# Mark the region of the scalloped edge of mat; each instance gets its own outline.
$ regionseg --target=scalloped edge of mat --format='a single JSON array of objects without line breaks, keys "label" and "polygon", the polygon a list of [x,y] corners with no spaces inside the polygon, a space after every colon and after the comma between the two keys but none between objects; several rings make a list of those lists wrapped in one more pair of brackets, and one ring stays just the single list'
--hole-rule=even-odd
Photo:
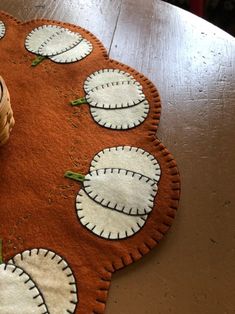
[{"label": "scalloped edge of mat", "polygon": [[[127,71],[136,78],[139,78],[146,83],[149,88],[154,99],[153,104],[153,112],[149,121],[151,126],[149,129],[148,135],[149,141],[154,145],[155,154],[151,152],[156,159],[156,153],[161,153],[165,163],[168,167],[172,185],[170,198],[167,207],[170,209],[168,214],[164,216],[166,221],[161,223],[150,235],[145,229],[140,230],[139,233],[145,233],[145,239],[142,244],[137,246],[121,256],[118,257],[106,264],[100,267],[99,273],[101,281],[106,283],[107,287],[106,289],[102,286],[101,288],[97,287],[97,293],[96,306],[92,314],[103,314],[105,310],[105,306],[107,301],[109,289],[111,284],[112,275],[117,271],[122,269],[138,261],[150,252],[154,248],[157,246],[169,230],[174,221],[179,204],[181,188],[180,181],[180,176],[176,161],[173,156],[169,151],[157,137],[156,134],[160,120],[161,110],[161,103],[160,96],[156,87],[146,76],[129,66],[115,60],[109,59],[110,63],[116,66],[122,67],[122,69]],[[131,237],[120,241],[127,241],[133,237]],[[100,307],[104,308],[101,312]],[[106,239],[102,239],[105,241],[110,241]],[[151,216],[147,219],[150,220]]]}]

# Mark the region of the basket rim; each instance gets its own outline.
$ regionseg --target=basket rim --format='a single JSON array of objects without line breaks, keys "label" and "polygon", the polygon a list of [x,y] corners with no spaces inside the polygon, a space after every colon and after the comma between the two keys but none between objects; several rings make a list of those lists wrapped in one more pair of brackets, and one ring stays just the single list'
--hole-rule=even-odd
[{"label": "basket rim", "polygon": [[1,108],[4,104],[7,99],[8,96],[8,92],[6,84],[3,78],[2,77],[1,75],[0,77],[0,110],[1,112]]},{"label": "basket rim", "polygon": [[6,85],[4,80],[0,75],[0,116],[4,116],[8,113],[11,108],[10,100],[10,96]]}]

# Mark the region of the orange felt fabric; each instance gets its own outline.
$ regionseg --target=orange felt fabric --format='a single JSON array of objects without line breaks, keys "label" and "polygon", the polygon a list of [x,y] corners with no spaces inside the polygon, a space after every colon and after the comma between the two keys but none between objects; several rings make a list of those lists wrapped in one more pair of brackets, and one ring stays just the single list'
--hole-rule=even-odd
[{"label": "orange felt fabric", "polygon": [[[22,23],[2,12],[0,18],[5,24],[7,29],[5,37],[0,42],[1,59],[0,74],[4,79],[9,90],[16,123],[7,145],[0,148],[0,237],[4,242],[4,257],[6,261],[17,253],[30,248],[40,247],[52,250],[65,258],[74,272],[78,286],[79,303],[76,312],[81,314],[104,313],[108,290],[113,272],[139,259],[157,245],[171,225],[178,205],[180,185],[179,173],[174,158],[155,135],[160,116],[160,99],[157,90],[146,77],[125,65],[109,59],[103,46],[90,32],[73,25],[45,20],[39,20]],[[154,207],[144,227],[134,236],[124,240],[115,241],[102,239],[90,232],[79,223],[75,209],[75,198],[81,186],[63,177],[64,173],[67,169],[87,174],[93,156],[102,149],[120,145],[128,145],[142,148],[155,156],[159,162],[162,170],[159,188]],[[150,104],[150,111],[145,122],[136,128],[125,131],[119,131],[103,128],[92,119],[88,104],[71,108],[68,101],[84,96],[83,83],[87,76],[93,72],[103,68],[117,68],[129,72],[143,85],[145,94]],[[70,64],[59,64],[46,60],[34,68],[29,65],[35,56],[25,49],[24,42],[26,35],[34,28],[43,24],[53,24],[64,26],[80,33],[94,45],[93,53],[81,61]]]}]

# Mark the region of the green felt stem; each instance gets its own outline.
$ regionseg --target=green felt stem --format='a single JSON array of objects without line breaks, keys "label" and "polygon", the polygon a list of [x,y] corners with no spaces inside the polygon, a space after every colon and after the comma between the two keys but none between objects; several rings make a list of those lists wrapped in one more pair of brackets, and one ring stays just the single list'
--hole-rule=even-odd
[{"label": "green felt stem", "polygon": [[31,66],[36,66],[41,63],[41,62],[47,58],[48,57],[37,55],[39,56],[35,56],[37,57],[32,61]]},{"label": "green felt stem", "polygon": [[82,97],[80,98],[70,102],[71,105],[73,106],[77,106],[83,104],[87,104],[88,103],[85,97]]},{"label": "green felt stem", "polygon": [[2,239],[0,239],[0,266],[3,262],[3,258],[2,249]]},{"label": "green felt stem", "polygon": [[66,171],[64,175],[64,177],[75,180],[76,181],[83,182],[85,179],[85,175],[79,174],[81,173],[77,173],[70,171]]}]

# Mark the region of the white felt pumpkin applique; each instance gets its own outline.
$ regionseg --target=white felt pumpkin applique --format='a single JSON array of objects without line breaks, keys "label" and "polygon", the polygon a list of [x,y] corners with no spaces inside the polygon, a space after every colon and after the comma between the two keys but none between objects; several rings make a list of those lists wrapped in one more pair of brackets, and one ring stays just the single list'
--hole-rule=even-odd
[{"label": "white felt pumpkin applique", "polygon": [[139,125],[146,119],[149,111],[149,104],[143,92],[143,89],[140,83],[135,80],[129,73],[116,69],[104,69],[92,73],[86,80],[84,84],[84,91],[87,93],[85,97],[72,101],[71,104],[75,106],[85,103],[90,104],[90,111],[93,118],[98,124],[107,128],[122,130],[130,129]]},{"label": "white felt pumpkin applique", "polygon": [[3,288],[0,289],[0,312],[6,314],[30,313],[43,314],[55,314],[74,313],[78,302],[76,282],[71,269],[65,260],[54,252],[42,248],[38,249],[27,250],[15,256],[5,264],[0,264],[0,284]]},{"label": "white felt pumpkin applique", "polygon": [[4,37],[6,30],[4,23],[1,21],[0,22],[0,39]]},{"label": "white felt pumpkin applique", "polygon": [[65,177],[83,182],[83,188],[79,192],[76,199],[76,206],[78,218],[83,225],[95,234],[103,238],[110,239],[122,239],[131,236],[140,230],[144,225],[154,205],[154,200],[157,193],[157,185],[160,178],[160,167],[156,159],[150,154],[142,149],[128,146],[119,146],[105,149],[97,154],[92,160],[89,173],[85,176],[69,171],[65,172]]},{"label": "white felt pumpkin applique", "polygon": [[57,63],[69,63],[81,60],[91,53],[93,48],[91,43],[80,35],[79,33],[70,31],[69,29],[55,25],[43,25],[36,28],[30,32],[26,38],[25,42],[25,46],[27,50],[37,55],[37,57],[32,63],[33,66],[37,65],[46,58],[48,58],[53,61]]}]

